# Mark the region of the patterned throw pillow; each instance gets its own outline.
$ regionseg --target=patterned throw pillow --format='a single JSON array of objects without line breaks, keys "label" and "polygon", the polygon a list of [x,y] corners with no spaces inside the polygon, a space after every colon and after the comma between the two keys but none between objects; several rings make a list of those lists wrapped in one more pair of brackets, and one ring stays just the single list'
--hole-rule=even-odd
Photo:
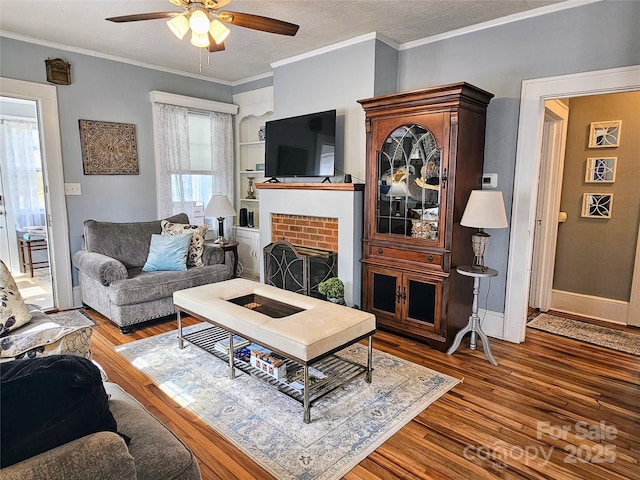
[{"label": "patterned throw pillow", "polygon": [[9,270],[4,262],[0,261],[0,336],[4,336],[10,331],[15,329],[27,323],[31,320],[31,314],[26,306],[15,282]]},{"label": "patterned throw pillow", "polygon": [[188,233],[193,233],[187,259],[187,266],[201,266],[204,264],[202,258],[204,247],[205,235],[208,229],[208,225],[196,225],[173,223],[163,219],[161,223],[162,229],[162,235],[182,235]]}]

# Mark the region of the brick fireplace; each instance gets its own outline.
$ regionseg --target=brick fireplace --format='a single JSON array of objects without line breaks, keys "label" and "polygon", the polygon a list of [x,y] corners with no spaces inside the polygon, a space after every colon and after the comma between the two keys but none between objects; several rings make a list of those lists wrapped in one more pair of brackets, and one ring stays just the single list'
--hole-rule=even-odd
[{"label": "brick fireplace", "polygon": [[326,250],[336,253],[338,252],[338,219],[326,217],[315,217],[303,215],[296,215],[276,213],[271,213],[271,241],[286,240],[295,245]]},{"label": "brick fireplace", "polygon": [[[307,183],[303,184],[285,183],[263,183],[255,185],[260,191],[259,217],[260,221],[260,240],[261,248],[276,240],[281,240],[284,234],[286,240],[296,245],[329,250],[338,254],[338,275],[345,283],[345,299],[348,305],[361,305],[361,269],[363,225],[364,184],[335,184]],[[264,265],[261,265],[261,281],[264,281]]]}]

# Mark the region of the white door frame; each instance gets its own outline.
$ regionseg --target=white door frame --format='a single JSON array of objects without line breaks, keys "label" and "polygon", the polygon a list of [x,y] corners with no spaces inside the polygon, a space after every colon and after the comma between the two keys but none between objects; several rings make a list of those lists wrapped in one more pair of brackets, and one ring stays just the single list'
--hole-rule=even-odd
[{"label": "white door frame", "polygon": [[637,239],[636,252],[632,282],[630,298],[628,309],[627,321],[627,325],[640,327],[640,223],[639,226],[638,235]]},{"label": "white door frame", "polygon": [[[516,343],[524,341],[528,306],[537,195],[544,116],[544,101],[550,99],[640,90],[640,65],[627,67],[523,81],[521,96],[514,185],[505,307],[503,338]],[[637,290],[639,282],[634,278],[633,291]]]},{"label": "white door frame", "polygon": [[550,307],[554,273],[562,183],[569,110],[566,104],[558,100],[547,100],[545,104],[545,115],[543,131],[539,180],[533,252],[532,273],[529,305],[542,311],[548,311]]},{"label": "white door frame", "polygon": [[41,139],[43,167],[43,176],[45,184],[45,193],[49,207],[49,214],[47,220],[47,224],[52,281],[53,285],[54,306],[61,310],[74,308],[73,300],[72,279],[68,221],[64,190],[64,182],[57,95],[55,86],[0,77],[0,95],[10,97],[26,99],[35,101],[37,105]]}]

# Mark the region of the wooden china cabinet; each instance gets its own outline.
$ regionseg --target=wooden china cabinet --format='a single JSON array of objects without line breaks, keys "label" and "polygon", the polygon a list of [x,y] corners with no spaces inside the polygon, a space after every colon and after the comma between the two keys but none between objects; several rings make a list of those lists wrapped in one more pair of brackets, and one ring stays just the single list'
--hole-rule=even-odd
[{"label": "wooden china cabinet", "polygon": [[359,100],[366,113],[367,165],[365,196],[365,224],[363,264],[363,308],[376,315],[379,326],[426,342],[438,350],[446,350],[452,342],[457,331],[467,323],[472,307],[472,279],[455,273],[455,266],[472,263],[471,236],[473,229],[462,227],[459,223],[471,190],[481,188],[486,108],[493,95],[469,84],[463,82],[454,84]]}]

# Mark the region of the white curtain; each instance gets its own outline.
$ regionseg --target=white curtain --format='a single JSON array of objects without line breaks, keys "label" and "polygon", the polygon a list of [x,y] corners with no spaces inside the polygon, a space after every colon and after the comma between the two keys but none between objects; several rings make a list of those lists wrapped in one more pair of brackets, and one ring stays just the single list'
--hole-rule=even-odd
[{"label": "white curtain", "polygon": [[185,200],[182,175],[190,173],[188,114],[188,110],[182,107],[158,103],[153,103],[154,127],[154,140],[155,152],[160,170],[158,177],[159,203],[158,209],[161,218],[167,217],[180,212],[186,212],[191,220],[194,212],[183,209]]},{"label": "white curtain", "polygon": [[[225,194],[233,206],[234,201],[234,179],[233,175],[234,169],[233,136],[233,118],[230,114],[211,112],[212,142],[212,194]],[[227,219],[224,224],[225,228],[224,236],[227,238],[232,238],[233,219]]]},{"label": "white curtain", "polygon": [[[209,116],[211,123],[211,171],[204,173],[199,168],[195,171],[191,161],[189,142],[189,112],[186,107],[153,102],[154,126],[154,141],[159,171],[159,213],[162,218],[181,212],[188,213],[190,220],[194,218],[194,200],[201,200],[206,208],[210,195],[221,193],[227,195],[232,204],[234,200],[233,175],[234,168],[233,155],[233,117],[229,114],[211,112]],[[225,236],[229,236],[234,221],[226,221],[225,226]],[[202,184],[203,180],[208,181],[203,175],[210,176],[210,184]],[[202,195],[207,198],[194,198]]]},{"label": "white curtain", "polygon": [[0,123],[0,140],[2,156],[2,165],[9,183],[10,199],[10,206],[13,212],[17,229],[36,226],[43,226],[45,222],[45,203],[43,189],[41,182],[42,176],[38,130],[37,124],[33,121],[2,119]]}]

